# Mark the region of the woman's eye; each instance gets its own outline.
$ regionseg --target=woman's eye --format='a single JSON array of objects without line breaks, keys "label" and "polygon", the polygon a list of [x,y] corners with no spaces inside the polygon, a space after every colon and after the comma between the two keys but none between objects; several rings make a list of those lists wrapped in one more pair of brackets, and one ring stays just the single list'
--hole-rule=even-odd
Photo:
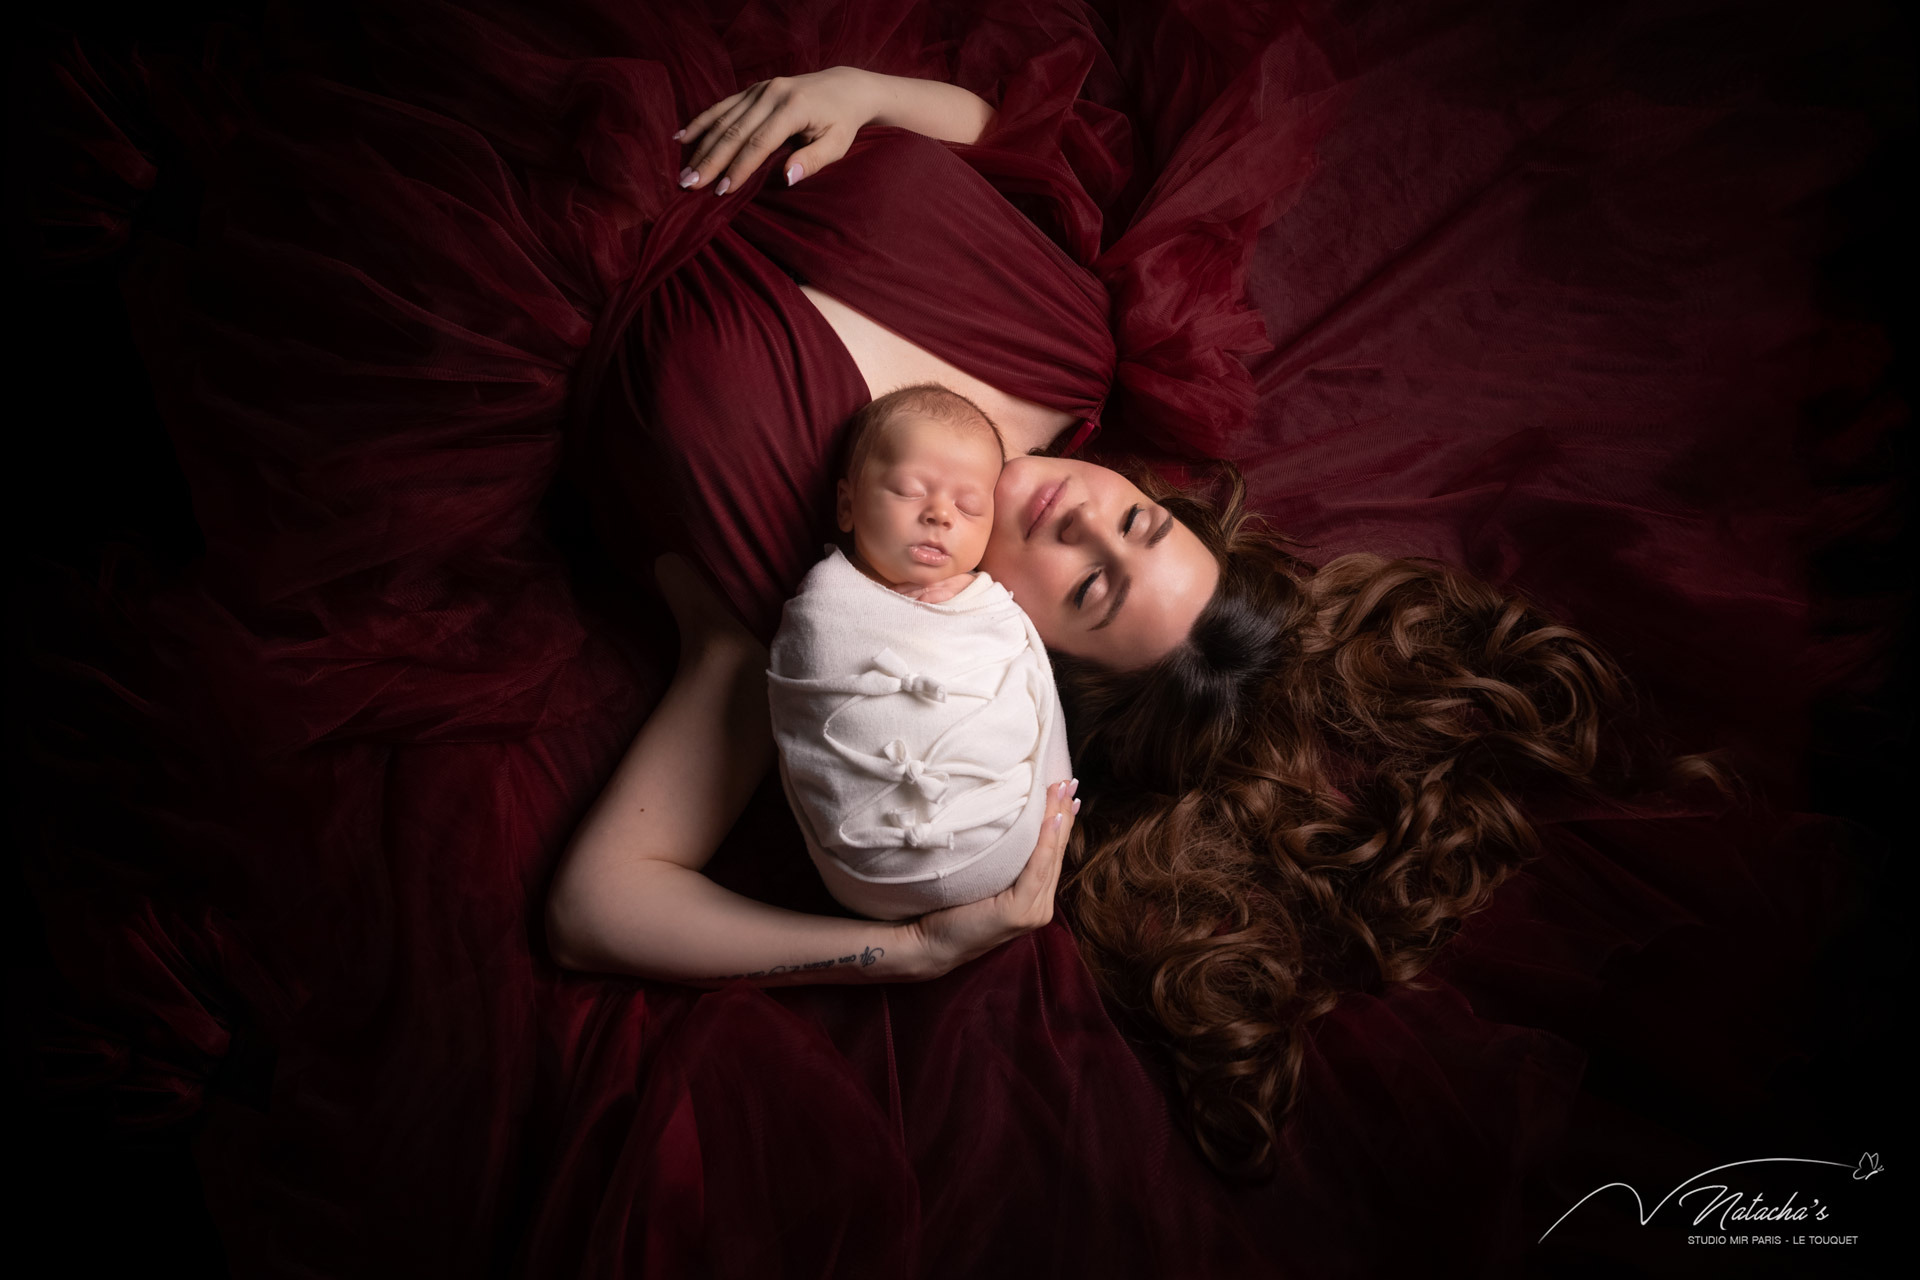
[{"label": "woman's eye", "polygon": [[1142,511],[1141,505],[1135,504],[1129,509],[1124,518],[1121,530],[1123,537],[1128,535]]},{"label": "woman's eye", "polygon": [[1082,607],[1089,592],[1100,574],[1100,570],[1095,570],[1081,584],[1074,595],[1073,602],[1076,608]]}]

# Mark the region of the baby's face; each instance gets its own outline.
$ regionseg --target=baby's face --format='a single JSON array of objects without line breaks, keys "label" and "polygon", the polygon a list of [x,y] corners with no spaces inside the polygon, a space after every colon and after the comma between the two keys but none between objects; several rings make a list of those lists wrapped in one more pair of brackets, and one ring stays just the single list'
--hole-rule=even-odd
[{"label": "baby's face", "polygon": [[974,569],[982,558],[993,524],[993,493],[1003,462],[993,433],[983,426],[956,427],[930,418],[904,416],[886,424],[873,444],[857,478],[839,482],[838,527],[854,534],[855,548],[863,566],[891,585],[927,585]]}]

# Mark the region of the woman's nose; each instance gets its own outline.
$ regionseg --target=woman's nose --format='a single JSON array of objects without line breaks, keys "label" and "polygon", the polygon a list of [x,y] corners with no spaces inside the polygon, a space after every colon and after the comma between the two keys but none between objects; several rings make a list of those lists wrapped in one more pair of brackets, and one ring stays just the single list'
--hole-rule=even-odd
[{"label": "woman's nose", "polygon": [[1077,545],[1088,539],[1090,526],[1088,521],[1086,507],[1083,502],[1064,513],[1058,528],[1058,538],[1064,543]]},{"label": "woman's nose", "polygon": [[1057,537],[1062,544],[1110,558],[1123,558],[1126,554],[1126,544],[1114,528],[1114,523],[1084,501],[1066,513],[1059,526]]}]

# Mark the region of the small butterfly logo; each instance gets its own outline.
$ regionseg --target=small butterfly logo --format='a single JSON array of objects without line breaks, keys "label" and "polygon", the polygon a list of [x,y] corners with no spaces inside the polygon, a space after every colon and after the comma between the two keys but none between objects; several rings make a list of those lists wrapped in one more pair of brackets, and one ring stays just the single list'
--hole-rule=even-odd
[{"label": "small butterfly logo", "polygon": [[1883,1169],[1878,1153],[1863,1153],[1858,1166],[1853,1172],[1852,1176],[1856,1180],[1865,1181]]}]

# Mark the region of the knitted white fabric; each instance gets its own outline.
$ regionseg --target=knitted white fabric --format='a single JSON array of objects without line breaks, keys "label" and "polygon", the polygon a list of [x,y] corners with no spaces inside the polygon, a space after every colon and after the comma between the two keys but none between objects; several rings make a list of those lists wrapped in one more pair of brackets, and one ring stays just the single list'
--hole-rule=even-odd
[{"label": "knitted white fabric", "polygon": [[996,894],[1014,882],[1038,842],[1048,786],[1070,775],[1064,722],[1042,641],[1012,595],[982,572],[952,601],[928,605],[908,598],[865,576],[833,548],[788,603],[770,653],[769,696],[782,780],[817,868],[833,897],[855,912],[879,919],[902,919]]}]

